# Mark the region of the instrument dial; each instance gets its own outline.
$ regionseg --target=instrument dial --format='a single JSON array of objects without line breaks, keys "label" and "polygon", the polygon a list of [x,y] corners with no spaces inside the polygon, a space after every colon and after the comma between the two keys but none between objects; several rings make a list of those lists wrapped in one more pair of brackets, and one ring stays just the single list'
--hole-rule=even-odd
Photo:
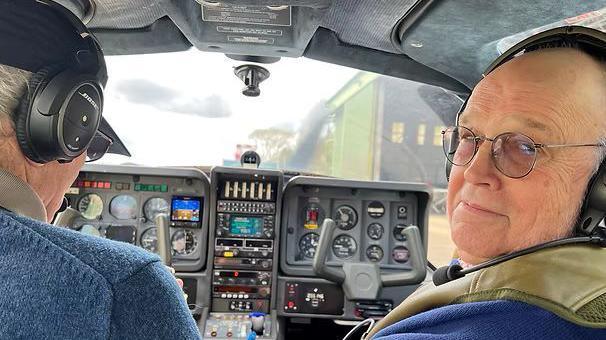
[{"label": "instrument dial", "polygon": [[172,249],[173,255],[189,255],[193,253],[196,249],[198,244],[198,240],[193,231],[187,230],[179,230],[174,233],[171,239]]},{"label": "instrument dial", "polygon": [[157,228],[155,227],[151,227],[144,232],[141,237],[141,247],[150,252],[157,253]]},{"label": "instrument dial", "polygon": [[356,210],[350,206],[346,205],[342,205],[337,208],[335,217],[335,221],[338,227],[343,230],[349,230],[355,227],[357,223],[358,218]]},{"label": "instrument dial", "polygon": [[116,218],[120,220],[135,219],[137,215],[137,200],[133,196],[127,195],[118,195],[113,198],[110,203],[110,214]]},{"label": "instrument dial", "polygon": [[383,216],[385,212],[385,208],[383,204],[381,202],[377,201],[373,201],[368,204],[367,211],[368,215],[373,218],[379,218]]},{"label": "instrument dial", "polygon": [[381,261],[384,255],[384,251],[383,250],[380,246],[376,245],[372,245],[367,248],[366,253],[368,259],[373,262],[377,262]]},{"label": "instrument dial", "polygon": [[103,208],[103,200],[99,195],[92,193],[84,195],[79,201],[77,208],[84,218],[91,220],[96,219],[102,214]]},{"label": "instrument dial", "polygon": [[396,263],[405,263],[408,261],[409,257],[409,249],[403,246],[398,246],[393,249],[392,253],[392,257]]},{"label": "instrument dial", "polygon": [[169,214],[170,208],[169,204],[165,199],[156,197],[157,198],[151,198],[145,203],[144,208],[144,214],[147,219],[154,222],[156,216],[162,213]]},{"label": "instrument dial", "polygon": [[81,233],[94,236],[100,237],[101,235],[97,227],[94,226],[90,224],[85,224],[81,226],[80,231]]},{"label": "instrument dial", "polygon": [[356,253],[357,249],[357,244],[355,240],[350,236],[344,234],[337,237],[333,242],[332,246],[333,252],[335,256],[341,259],[345,259],[350,258]]},{"label": "instrument dial", "polygon": [[379,240],[382,236],[384,232],[384,226],[378,223],[371,223],[368,227],[367,232],[368,236],[372,239],[375,240]]},{"label": "instrument dial", "polygon": [[402,232],[407,226],[405,225],[399,224],[395,226],[393,230],[393,234],[396,240],[401,242],[406,241],[406,237]]},{"label": "instrument dial", "polygon": [[319,239],[319,235],[315,233],[307,233],[300,239],[299,244],[299,249],[301,254],[306,258],[312,259],[314,257],[318,243]]}]

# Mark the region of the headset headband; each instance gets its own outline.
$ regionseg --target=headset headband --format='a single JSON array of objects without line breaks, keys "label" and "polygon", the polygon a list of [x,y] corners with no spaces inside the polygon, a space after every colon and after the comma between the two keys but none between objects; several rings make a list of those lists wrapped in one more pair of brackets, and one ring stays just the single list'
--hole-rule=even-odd
[{"label": "headset headband", "polygon": [[510,48],[491,63],[482,75],[484,77],[506,62],[524,53],[535,50],[540,46],[548,46],[553,43],[553,47],[564,46],[568,44],[578,45],[578,48],[591,55],[602,59],[606,57],[606,33],[595,29],[581,26],[565,26],[544,31],[529,37],[521,41]]}]

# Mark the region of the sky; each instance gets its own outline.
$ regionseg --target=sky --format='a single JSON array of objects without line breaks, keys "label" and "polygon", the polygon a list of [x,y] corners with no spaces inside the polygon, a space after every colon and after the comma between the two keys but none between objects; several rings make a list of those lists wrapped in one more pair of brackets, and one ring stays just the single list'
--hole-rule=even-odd
[{"label": "sky", "polygon": [[270,78],[261,84],[261,97],[252,98],[240,94],[244,84],[233,74],[233,67],[244,64],[228,58],[222,54],[191,50],[184,52],[157,54],[106,57],[109,77],[105,93],[104,115],[130,151],[133,156],[129,158],[123,156],[107,155],[98,163],[111,164],[131,163],[150,166],[187,165],[221,165],[224,159],[233,159],[237,144],[249,143],[248,135],[257,128],[279,127],[295,131],[300,127],[300,123],[317,103],[329,99],[359,71],[353,69],[303,58],[285,58],[274,64],[264,65],[271,73]]}]

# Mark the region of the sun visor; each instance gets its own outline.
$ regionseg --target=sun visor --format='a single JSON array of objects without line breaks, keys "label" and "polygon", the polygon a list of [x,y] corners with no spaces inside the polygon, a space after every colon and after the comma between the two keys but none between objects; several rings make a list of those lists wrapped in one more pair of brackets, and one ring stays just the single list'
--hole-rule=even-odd
[{"label": "sun visor", "polygon": [[102,118],[98,130],[112,140],[112,144],[107,151],[107,153],[117,154],[126,156],[130,157],[131,155],[127,148],[109,124],[105,118]]}]

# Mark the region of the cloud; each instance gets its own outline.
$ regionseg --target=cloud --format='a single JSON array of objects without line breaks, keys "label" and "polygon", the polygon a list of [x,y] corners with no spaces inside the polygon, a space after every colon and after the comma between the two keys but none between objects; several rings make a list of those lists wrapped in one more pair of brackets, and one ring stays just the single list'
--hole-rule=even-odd
[{"label": "cloud", "polygon": [[227,102],[217,95],[213,95],[203,98],[186,96],[177,91],[165,86],[143,79],[128,79],[117,84],[116,88],[122,97],[133,103],[152,106],[167,111],[209,118],[223,118],[231,116],[232,112]]}]

